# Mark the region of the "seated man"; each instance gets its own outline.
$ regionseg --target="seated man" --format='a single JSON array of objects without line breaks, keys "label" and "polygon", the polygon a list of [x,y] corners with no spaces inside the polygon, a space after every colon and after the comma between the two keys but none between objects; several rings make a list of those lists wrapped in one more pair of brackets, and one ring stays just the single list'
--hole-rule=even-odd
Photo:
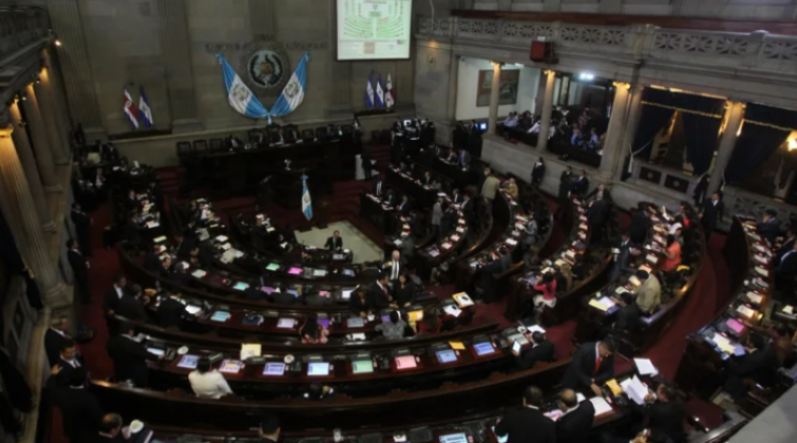
[{"label": "seated man", "polygon": [[535,366],[537,362],[550,362],[554,361],[555,348],[552,342],[548,341],[543,332],[536,331],[531,334],[531,349],[523,353],[512,351],[513,354],[516,358],[516,360],[521,369],[529,369]]},{"label": "seated man", "polygon": [[651,391],[646,398],[646,405],[642,406],[633,401],[627,403],[638,413],[647,418],[647,426],[650,436],[648,440],[654,442],[682,442],[686,440],[686,433],[684,427],[686,416],[686,411],[675,390],[664,383],[658,386],[655,397]]},{"label": "seated man", "polygon": [[543,399],[542,390],[534,386],[528,386],[523,393],[522,408],[515,408],[506,412],[503,418],[498,421],[494,429],[495,435],[500,438],[506,437],[508,443],[552,443],[556,442],[554,422],[544,416],[540,409]]},{"label": "seated man", "polygon": [[724,388],[735,397],[744,395],[746,388],[743,382],[744,379],[751,379],[757,383],[766,385],[771,382],[775,373],[780,366],[776,351],[768,339],[758,333],[750,333],[745,348],[748,353],[739,357],[734,356],[729,359],[726,365],[728,376]]},{"label": "seated man", "polygon": [[337,251],[342,251],[342,239],[340,235],[340,231],[336,230],[333,234],[333,236],[328,238],[325,244],[325,248],[330,250]]},{"label": "seated man", "polygon": [[579,403],[575,392],[571,389],[564,389],[559,393],[557,403],[558,407],[565,414],[556,421],[556,439],[557,443],[585,443],[591,431],[594,418],[595,410],[591,401],[586,400]]},{"label": "seated man", "polygon": [[777,219],[777,211],[770,208],[765,211],[761,222],[757,223],[757,228],[759,235],[767,240],[771,246],[775,246],[776,239],[780,234],[780,227],[779,222]]},{"label": "seated man", "polygon": [[135,386],[143,388],[147,386],[148,376],[148,371],[147,360],[155,360],[162,359],[164,355],[157,356],[149,352],[145,346],[137,341],[133,334],[133,328],[129,325],[121,325],[120,330],[121,334],[109,339],[106,346],[107,351],[109,356],[113,362],[114,371],[114,375],[117,381],[131,380]]},{"label": "seated man", "polygon": [[661,286],[657,277],[643,270],[640,270],[635,274],[641,283],[639,287],[636,291],[636,303],[642,313],[646,315],[651,315],[656,311],[661,303]]},{"label": "seated man", "polygon": [[602,396],[601,386],[607,381],[614,377],[614,343],[608,339],[598,342],[588,342],[579,347],[573,357],[572,361],[568,367],[562,381],[563,387],[581,391],[589,389],[596,395]]}]

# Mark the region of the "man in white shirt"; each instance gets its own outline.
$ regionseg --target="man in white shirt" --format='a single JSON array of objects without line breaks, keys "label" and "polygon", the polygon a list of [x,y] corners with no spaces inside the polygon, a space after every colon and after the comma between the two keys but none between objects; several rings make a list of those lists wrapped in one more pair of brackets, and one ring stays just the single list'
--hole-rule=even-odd
[{"label": "man in white shirt", "polygon": [[197,397],[206,398],[218,399],[224,396],[234,394],[225,379],[223,375],[216,370],[211,370],[211,363],[207,357],[201,357],[198,362],[196,370],[191,372],[188,377],[191,387]]},{"label": "man in white shirt", "polygon": [[385,264],[385,268],[384,272],[389,276],[389,281],[393,282],[397,281],[399,276],[403,270],[403,266],[401,263],[401,256],[400,251],[394,250],[392,253],[391,260]]},{"label": "man in white shirt", "polygon": [[518,117],[516,112],[511,112],[504,122],[504,126],[508,128],[512,128],[517,126],[518,122]]}]

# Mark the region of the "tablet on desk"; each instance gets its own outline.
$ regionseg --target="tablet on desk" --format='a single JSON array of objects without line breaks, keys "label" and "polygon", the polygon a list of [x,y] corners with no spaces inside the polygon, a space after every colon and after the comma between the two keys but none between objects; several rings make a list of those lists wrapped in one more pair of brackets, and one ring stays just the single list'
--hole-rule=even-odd
[{"label": "tablet on desk", "polygon": [[234,284],[233,289],[240,291],[243,291],[249,288],[249,285],[246,283],[242,282],[238,282]]},{"label": "tablet on desk", "polygon": [[194,315],[201,311],[201,307],[200,307],[193,305],[187,305],[185,308],[185,309],[189,314]]},{"label": "tablet on desk", "polygon": [[286,329],[290,329],[294,328],[296,321],[296,319],[292,318],[280,318],[277,323],[277,328]]},{"label": "tablet on desk", "polygon": [[457,361],[457,356],[455,350],[445,350],[437,351],[436,353],[439,363],[443,364],[450,363]]},{"label": "tablet on desk", "polygon": [[191,369],[195,369],[197,367],[199,356],[193,355],[184,355],[178,363],[177,366],[181,368]]},{"label": "tablet on desk", "polygon": [[329,376],[329,362],[312,362],[308,364],[308,369],[307,376]]},{"label": "tablet on desk", "polygon": [[279,362],[269,362],[264,365],[263,375],[270,376],[280,376],[284,375],[285,363]]},{"label": "tablet on desk", "polygon": [[266,268],[266,270],[271,271],[275,271],[279,269],[280,268],[280,264],[278,263],[270,263]]},{"label": "tablet on desk", "polygon": [[347,320],[347,327],[350,328],[360,328],[364,327],[364,321],[362,318],[358,317],[352,317],[348,319]]},{"label": "tablet on desk", "polygon": [[341,290],[341,299],[345,301],[348,301],[350,298],[352,293],[356,288],[354,289],[347,289]]},{"label": "tablet on desk", "polygon": [[353,374],[362,374],[373,373],[374,368],[372,360],[356,360],[352,362],[352,370]]},{"label": "tablet on desk", "polygon": [[165,354],[165,352],[163,349],[157,348],[147,348],[147,350],[148,352],[157,356],[161,356]]},{"label": "tablet on desk", "polygon": [[396,369],[401,370],[412,369],[417,367],[417,363],[414,355],[408,355],[404,356],[395,357]]},{"label": "tablet on desk", "polygon": [[522,347],[520,343],[516,341],[514,341],[512,347],[513,354],[514,353],[520,353]]},{"label": "tablet on desk", "polygon": [[354,274],[354,272],[350,269],[343,269],[342,271],[343,275],[348,276],[353,276]]},{"label": "tablet on desk", "polygon": [[452,434],[445,434],[439,436],[439,443],[468,443],[468,439],[465,433],[454,433]]},{"label": "tablet on desk", "polygon": [[211,321],[222,322],[226,322],[229,318],[232,315],[228,312],[224,311],[216,311],[211,317]]},{"label": "tablet on desk", "polygon": [[481,343],[476,343],[472,346],[476,352],[478,356],[482,356],[491,354],[495,352],[495,350],[491,342],[479,342]]},{"label": "tablet on desk", "polygon": [[292,267],[288,270],[288,274],[293,275],[298,275],[302,274],[303,271],[302,268],[296,267]]}]

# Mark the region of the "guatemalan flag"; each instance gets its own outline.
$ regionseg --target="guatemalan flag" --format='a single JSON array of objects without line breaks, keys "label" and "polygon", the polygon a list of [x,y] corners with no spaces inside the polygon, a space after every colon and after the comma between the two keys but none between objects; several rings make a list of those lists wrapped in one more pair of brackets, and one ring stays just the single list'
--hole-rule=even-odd
[{"label": "guatemalan flag", "polygon": [[307,63],[309,59],[309,53],[305,52],[296,69],[277,100],[272,109],[270,114],[277,117],[287,115],[296,109],[302,102],[305,95],[305,90],[307,71]]},{"label": "guatemalan flag", "polygon": [[143,88],[141,85],[140,90],[140,96],[138,110],[139,116],[141,120],[144,124],[147,129],[150,129],[153,125],[152,112]]},{"label": "guatemalan flag", "polygon": [[135,105],[127,87],[125,87],[124,92],[124,98],[125,100],[123,109],[125,114],[130,122],[134,129],[139,129],[139,123],[136,116],[137,111]]},{"label": "guatemalan flag", "polygon": [[392,83],[391,74],[388,74],[387,78],[385,96],[385,104],[387,108],[392,108],[395,103],[393,95],[393,90]]},{"label": "guatemalan flag", "polygon": [[311,220],[313,216],[311,197],[309,191],[307,184],[307,176],[303,174],[302,179],[303,184],[302,199],[301,198],[302,206],[302,210],[307,220]]},{"label": "guatemalan flag", "polygon": [[372,83],[371,75],[369,75],[366,87],[366,98],[365,96],[366,103],[367,108],[373,108],[375,103],[374,90]]},{"label": "guatemalan flag", "polygon": [[376,89],[376,105],[379,109],[383,107],[385,102],[384,99],[384,89],[382,85],[381,73],[380,75],[379,73]]},{"label": "guatemalan flag", "polygon": [[256,119],[261,119],[268,118],[269,114],[267,110],[241,79],[228,63],[222,54],[218,53],[217,56],[223,69],[223,75],[226,88],[228,95],[228,102],[237,112],[248,117]]}]

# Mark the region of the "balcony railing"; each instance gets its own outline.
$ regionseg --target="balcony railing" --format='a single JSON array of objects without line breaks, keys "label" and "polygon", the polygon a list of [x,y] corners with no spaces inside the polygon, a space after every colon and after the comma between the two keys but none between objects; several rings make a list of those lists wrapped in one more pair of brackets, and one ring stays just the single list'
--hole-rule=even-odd
[{"label": "balcony railing", "polygon": [[528,48],[533,40],[543,36],[547,41],[555,42],[561,53],[608,53],[627,56],[634,59],[682,62],[692,64],[741,68],[753,68],[757,70],[792,73],[797,67],[797,37],[771,34],[764,31],[743,33],[666,29],[651,25],[634,25],[619,27],[573,24],[564,22],[536,22],[495,19],[474,19],[458,17],[449,17],[432,20],[423,16],[419,22],[418,37],[435,40],[480,42],[516,47]]},{"label": "balcony railing", "polygon": [[46,10],[42,8],[32,7],[0,7],[0,59],[48,35],[50,28],[50,23],[49,16]]}]

